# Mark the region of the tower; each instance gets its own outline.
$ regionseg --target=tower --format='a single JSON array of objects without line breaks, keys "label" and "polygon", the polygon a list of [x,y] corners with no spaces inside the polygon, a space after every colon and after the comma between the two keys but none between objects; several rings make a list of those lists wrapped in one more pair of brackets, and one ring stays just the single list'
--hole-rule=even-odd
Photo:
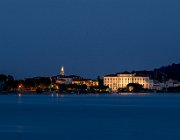
[{"label": "tower", "polygon": [[60,72],[60,75],[63,76],[65,75],[64,68],[62,65]]}]

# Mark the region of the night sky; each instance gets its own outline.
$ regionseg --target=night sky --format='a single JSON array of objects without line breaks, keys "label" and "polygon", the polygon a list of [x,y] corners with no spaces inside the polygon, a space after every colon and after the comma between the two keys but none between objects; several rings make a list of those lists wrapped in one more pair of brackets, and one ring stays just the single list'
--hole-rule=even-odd
[{"label": "night sky", "polygon": [[18,78],[38,76],[49,76],[58,74],[61,66],[64,65],[66,74],[72,74],[81,75],[88,78],[94,78],[98,75],[101,75],[123,71],[140,70],[149,70],[174,63],[180,63],[180,0],[0,0],[0,48],[1,52],[0,57],[0,73],[11,74]]}]

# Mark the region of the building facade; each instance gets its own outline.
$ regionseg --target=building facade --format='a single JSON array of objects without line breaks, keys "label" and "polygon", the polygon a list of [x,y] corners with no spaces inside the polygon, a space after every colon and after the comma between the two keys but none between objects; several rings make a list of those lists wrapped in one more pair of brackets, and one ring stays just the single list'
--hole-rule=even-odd
[{"label": "building facade", "polygon": [[129,83],[137,83],[142,85],[144,87],[142,88],[151,89],[153,88],[153,81],[151,80],[150,79],[148,76],[139,76],[135,74],[116,74],[114,75],[110,75],[104,76],[104,84],[105,86],[109,86],[110,89],[115,92],[116,90],[117,92],[119,88],[126,88]]},{"label": "building facade", "polygon": [[99,82],[97,80],[85,79],[73,79],[72,84],[81,85],[86,85],[88,87],[95,86],[99,86]]},{"label": "building facade", "polygon": [[87,87],[98,86],[99,86],[99,82],[96,80],[89,79],[85,79],[80,76],[74,75],[65,75],[65,71],[63,65],[60,70],[60,75],[55,76],[51,77],[51,81],[56,84],[63,84],[70,85],[68,84],[82,85],[86,85]]}]

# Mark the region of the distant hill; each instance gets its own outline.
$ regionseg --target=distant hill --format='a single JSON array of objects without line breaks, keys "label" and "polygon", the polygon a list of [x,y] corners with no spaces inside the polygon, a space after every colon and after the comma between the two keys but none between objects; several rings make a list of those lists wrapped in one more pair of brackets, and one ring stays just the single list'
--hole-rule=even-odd
[{"label": "distant hill", "polygon": [[166,80],[171,79],[175,80],[180,81],[180,62],[179,64],[175,64],[173,63],[172,65],[164,66],[157,69],[155,69],[152,71],[134,71],[131,73],[136,73],[138,75],[146,75],[150,76],[150,78],[157,80],[161,82]]}]

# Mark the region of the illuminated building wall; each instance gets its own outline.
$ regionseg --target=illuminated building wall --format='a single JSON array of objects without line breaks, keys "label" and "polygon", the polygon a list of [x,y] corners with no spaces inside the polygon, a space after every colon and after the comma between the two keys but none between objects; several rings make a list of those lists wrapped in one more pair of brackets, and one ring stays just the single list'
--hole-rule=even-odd
[{"label": "illuminated building wall", "polygon": [[72,78],[63,77],[65,78],[61,77],[63,78],[58,78],[56,81],[56,83],[61,84],[72,84]]},{"label": "illuminated building wall", "polygon": [[82,80],[76,79],[78,80],[73,79],[72,84],[81,85],[87,85],[87,87],[94,86],[98,86],[99,84],[99,82],[95,80],[85,80],[87,79]]},{"label": "illuminated building wall", "polygon": [[143,88],[152,89],[153,83],[151,82],[153,81],[148,78],[150,77],[137,76],[134,74],[119,74],[115,75],[110,75],[104,76],[104,85],[107,86],[113,90],[111,91],[116,91],[120,88],[124,88],[130,83],[137,83],[143,85]]}]

